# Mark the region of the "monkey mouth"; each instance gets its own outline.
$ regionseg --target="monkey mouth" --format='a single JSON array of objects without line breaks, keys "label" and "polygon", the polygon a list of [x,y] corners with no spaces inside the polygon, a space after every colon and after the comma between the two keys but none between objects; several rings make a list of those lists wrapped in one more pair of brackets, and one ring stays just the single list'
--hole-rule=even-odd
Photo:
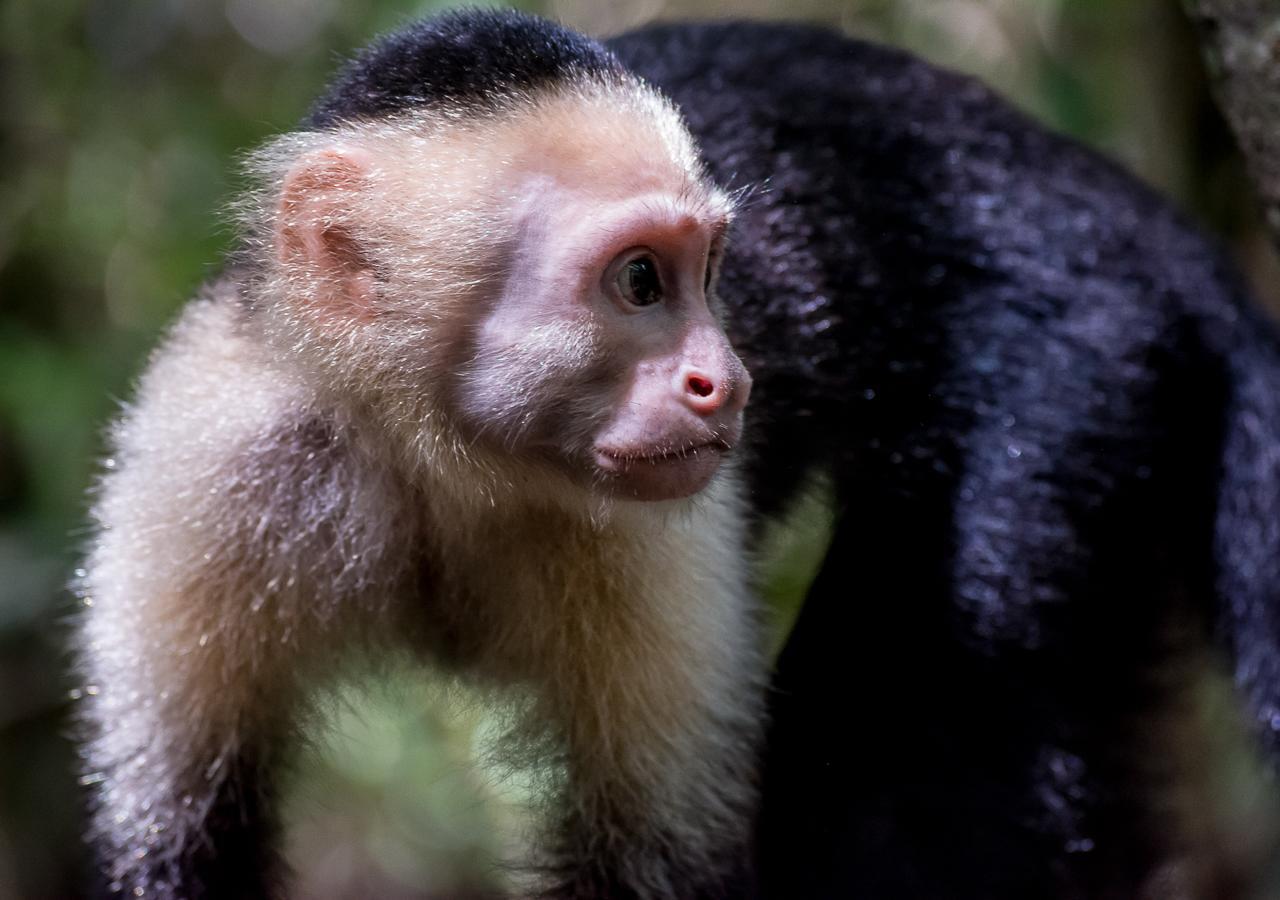
[{"label": "monkey mouth", "polygon": [[724,439],[716,438],[676,449],[668,450],[654,450],[650,448],[634,450],[619,450],[604,448],[596,448],[594,452],[596,462],[599,467],[606,470],[622,467],[643,464],[656,465],[673,462],[686,462],[697,459],[700,454],[713,454],[717,456],[732,451],[732,445]]},{"label": "monkey mouth", "polygon": [[639,500],[667,500],[689,496],[705,487],[717,470],[724,455],[732,450],[732,445],[721,437],[673,449],[639,448],[626,450],[596,447],[593,453],[596,469],[605,477],[606,483],[618,494]]}]

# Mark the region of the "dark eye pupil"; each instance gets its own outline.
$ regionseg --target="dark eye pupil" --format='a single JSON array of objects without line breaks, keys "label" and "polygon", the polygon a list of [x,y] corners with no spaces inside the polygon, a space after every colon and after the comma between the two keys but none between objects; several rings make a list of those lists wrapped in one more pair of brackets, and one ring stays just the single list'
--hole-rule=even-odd
[{"label": "dark eye pupil", "polygon": [[626,279],[629,290],[628,300],[637,305],[650,305],[661,298],[661,289],[656,268],[652,260],[645,258],[639,258],[628,263],[626,269]]}]

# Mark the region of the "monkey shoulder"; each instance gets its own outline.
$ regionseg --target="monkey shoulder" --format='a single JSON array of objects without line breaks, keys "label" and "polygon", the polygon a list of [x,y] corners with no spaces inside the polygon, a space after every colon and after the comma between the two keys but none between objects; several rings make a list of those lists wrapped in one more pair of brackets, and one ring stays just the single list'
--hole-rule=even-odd
[{"label": "monkey shoulder", "polygon": [[395,514],[403,494],[389,473],[363,456],[351,438],[351,424],[338,410],[325,407],[297,373],[272,363],[269,348],[258,339],[232,284],[214,283],[186,308],[148,364],[133,401],[112,429],[110,461],[99,485],[94,511],[99,527],[97,544],[144,561],[154,559],[158,569],[189,581],[234,567],[267,581],[297,582],[303,573],[329,581],[326,592],[359,586],[374,557],[387,554],[394,526],[406,530],[409,522]]}]

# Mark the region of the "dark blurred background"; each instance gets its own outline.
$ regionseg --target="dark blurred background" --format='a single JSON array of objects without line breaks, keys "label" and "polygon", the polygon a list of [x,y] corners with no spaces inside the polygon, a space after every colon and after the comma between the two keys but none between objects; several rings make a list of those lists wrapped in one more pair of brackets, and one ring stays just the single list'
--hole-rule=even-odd
[{"label": "dark blurred background", "polygon": [[[297,121],[340,59],[371,36],[438,7],[413,0],[146,0],[8,0],[0,6],[0,898],[70,898],[83,894],[88,865],[79,840],[81,800],[70,734],[67,624],[75,605],[65,589],[84,535],[86,500],[104,425],[125,397],[159,331],[217,262],[232,238],[221,211],[236,194],[238,154]],[[524,6],[602,35],[658,18],[752,16],[804,18],[909,48],[938,63],[979,74],[1039,119],[1116,157],[1231,245],[1263,302],[1280,310],[1280,273],[1259,222],[1241,164],[1208,95],[1193,32],[1172,0],[752,0],[733,5],[689,0],[634,0],[625,4],[549,0]],[[300,870],[301,897],[463,897],[502,880],[492,861],[520,844],[525,786],[484,761],[482,748],[493,725],[472,698],[405,678],[333,698],[330,730],[298,762],[288,794],[291,853]],[[1263,791],[1225,688],[1209,676],[1190,728],[1210,750],[1208,788],[1196,806],[1214,819],[1226,845],[1276,833],[1269,792]],[[821,552],[828,521],[820,497],[775,534],[769,551],[770,599],[780,636]]]}]

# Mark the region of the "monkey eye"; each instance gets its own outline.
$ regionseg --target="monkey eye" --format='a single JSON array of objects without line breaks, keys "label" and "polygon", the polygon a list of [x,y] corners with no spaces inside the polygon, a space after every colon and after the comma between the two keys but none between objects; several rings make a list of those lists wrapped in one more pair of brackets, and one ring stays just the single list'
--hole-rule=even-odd
[{"label": "monkey eye", "polygon": [[662,298],[662,288],[655,262],[650,256],[641,256],[630,261],[623,266],[616,279],[617,286],[623,298],[633,305],[643,307],[659,302]]}]

